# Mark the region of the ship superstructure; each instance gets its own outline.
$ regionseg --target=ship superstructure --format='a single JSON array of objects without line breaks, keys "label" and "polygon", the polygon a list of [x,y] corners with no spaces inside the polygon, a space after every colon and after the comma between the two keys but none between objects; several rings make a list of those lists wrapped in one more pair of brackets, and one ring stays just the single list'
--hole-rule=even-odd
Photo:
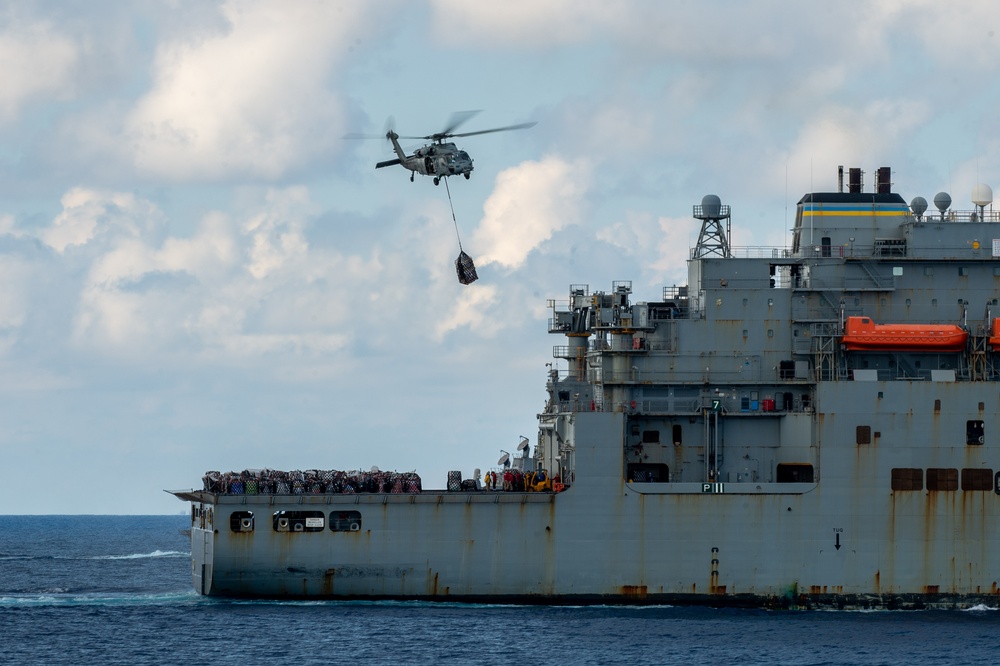
[{"label": "ship superstructure", "polygon": [[710,194],[692,212],[702,227],[688,264],[688,284],[665,287],[650,300],[634,300],[631,281],[615,281],[607,292],[571,284],[567,301],[550,301],[549,332],[565,338],[552,352],[566,367],[551,367],[534,452],[519,460],[529,481],[488,490],[469,487],[413,492],[292,492],[249,495],[218,488],[174,493],[192,502],[194,582],[200,593],[238,596],[436,599],[552,603],[611,602],[879,606],[969,605],[997,600],[1000,571],[1000,420],[1000,223],[978,186],[975,212],[957,212],[939,193],[937,215],[891,191],[889,169],[879,168],[873,192],[863,192],[860,170],[850,169],[847,189],[805,195],[797,204],[791,248],[737,248],[730,245],[730,209]]}]

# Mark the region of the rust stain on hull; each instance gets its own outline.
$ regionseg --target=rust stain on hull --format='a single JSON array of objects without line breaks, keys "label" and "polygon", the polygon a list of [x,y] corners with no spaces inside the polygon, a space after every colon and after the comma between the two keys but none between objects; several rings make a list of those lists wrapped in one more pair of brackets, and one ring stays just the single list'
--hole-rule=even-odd
[{"label": "rust stain on hull", "polygon": [[646,599],[648,592],[647,585],[625,585],[620,588],[620,592],[621,596],[632,599],[641,600]]}]

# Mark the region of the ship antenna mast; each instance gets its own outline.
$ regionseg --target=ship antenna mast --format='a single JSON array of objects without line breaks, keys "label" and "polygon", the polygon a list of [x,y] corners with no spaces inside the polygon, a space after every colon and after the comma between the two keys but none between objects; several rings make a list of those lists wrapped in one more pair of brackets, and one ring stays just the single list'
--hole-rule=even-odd
[{"label": "ship antenna mast", "polygon": [[[702,204],[693,207],[693,217],[702,221],[702,225],[693,258],[697,259],[709,256],[718,256],[724,258],[731,258],[731,253],[729,241],[729,231],[730,209],[728,205],[723,206],[719,197],[715,195],[706,195],[702,200]],[[726,230],[723,229],[722,220],[726,220]]]}]

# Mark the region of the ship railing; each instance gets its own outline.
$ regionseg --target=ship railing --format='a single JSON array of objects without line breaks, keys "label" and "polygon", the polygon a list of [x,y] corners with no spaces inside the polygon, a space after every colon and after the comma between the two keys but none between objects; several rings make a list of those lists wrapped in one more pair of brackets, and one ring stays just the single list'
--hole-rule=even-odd
[{"label": "ship railing", "polygon": [[[930,369],[921,369],[900,365],[892,368],[864,369],[865,372],[874,372],[873,378],[878,381],[934,381],[934,371]],[[850,381],[856,380],[855,371],[860,371],[860,368],[844,368],[837,378]],[[955,381],[968,381],[972,378],[966,368],[953,369]]]},{"label": "ship railing", "polygon": [[870,277],[846,277],[827,280],[813,276],[800,280],[793,284],[793,288],[814,291],[821,291],[825,290],[837,292],[873,290],[893,290],[895,286],[895,277],[891,275],[880,274],[877,283]]},{"label": "ship railing", "polygon": [[[662,399],[652,398],[626,402],[609,400],[592,401],[576,404],[571,402],[561,403],[564,408],[573,407],[573,411],[639,412],[658,414],[683,414],[696,415],[706,410],[713,409],[713,401],[698,398],[680,399]],[[802,397],[786,398],[787,392],[763,393],[764,399],[753,400],[748,396],[736,396],[722,401],[722,409],[730,415],[761,416],[774,416],[783,413],[810,413],[812,409],[811,401]]]},{"label": "ship railing", "polygon": [[553,358],[565,359],[569,360],[585,358],[588,350],[582,347],[572,347],[564,345],[558,345],[553,347]]},{"label": "ship railing", "polygon": [[572,327],[571,323],[563,318],[548,318],[548,333],[570,332]]},{"label": "ship railing", "polygon": [[688,295],[688,285],[672,285],[663,287],[663,302],[685,299],[687,299]]},{"label": "ship railing", "polygon": [[923,215],[919,221],[915,218],[911,218],[912,222],[932,223],[949,222],[982,223],[996,223],[1000,222],[1000,211],[990,210],[986,210],[980,215],[979,211],[965,211],[949,210],[942,214],[937,212]]},{"label": "ship railing", "polygon": [[[779,379],[778,371],[769,368],[767,372],[762,371],[760,364],[755,362],[740,368],[713,367],[709,366],[700,370],[672,370],[658,371],[638,368],[618,371],[605,371],[603,378],[604,385],[657,385],[680,384],[744,384],[759,383],[763,381],[772,381],[785,383],[794,380]],[[808,380],[801,380],[796,383],[808,383]]]},{"label": "ship railing", "polygon": [[733,258],[770,258],[775,259],[788,258],[792,256],[790,248],[786,247],[772,246],[735,246],[730,248],[730,253]]}]

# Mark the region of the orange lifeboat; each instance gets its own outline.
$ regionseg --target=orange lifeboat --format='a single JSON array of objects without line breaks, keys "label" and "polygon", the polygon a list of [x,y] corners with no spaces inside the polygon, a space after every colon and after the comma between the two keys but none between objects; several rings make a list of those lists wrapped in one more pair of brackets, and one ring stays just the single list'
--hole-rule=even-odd
[{"label": "orange lifeboat", "polygon": [[[964,350],[969,334],[957,325],[905,324],[875,324],[869,317],[859,316],[848,317],[842,341],[848,350],[855,351],[861,350],[931,352],[950,352]],[[1000,345],[1000,331],[994,319],[994,335]]]},{"label": "orange lifeboat", "polygon": [[995,351],[1000,351],[1000,318],[994,318],[992,324],[991,335],[988,342],[991,348]]}]

